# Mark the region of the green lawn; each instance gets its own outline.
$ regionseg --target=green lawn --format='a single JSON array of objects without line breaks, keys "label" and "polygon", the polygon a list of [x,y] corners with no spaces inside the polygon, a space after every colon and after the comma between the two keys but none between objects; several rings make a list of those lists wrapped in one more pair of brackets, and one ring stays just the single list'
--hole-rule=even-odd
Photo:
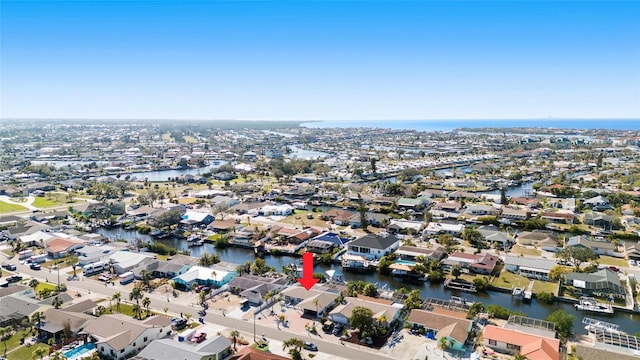
[{"label": "green lawn", "polygon": [[600,256],[598,260],[597,260],[600,264],[605,265],[609,265],[621,267],[627,267],[629,266],[627,261],[626,260],[608,256]]},{"label": "green lawn", "polygon": [[500,276],[495,278],[491,285],[504,288],[521,287],[527,287],[530,281],[528,278],[503,270],[500,274]]},{"label": "green lawn", "polygon": [[[31,330],[21,330],[17,332],[7,341],[7,352],[8,352],[20,346],[19,343],[20,339],[24,337],[25,338],[29,338],[34,335],[29,331]],[[0,350],[1,348],[4,352],[4,343],[0,343]]]},{"label": "green lawn", "polygon": [[[121,302],[120,307],[120,313],[129,316],[133,317],[134,314],[133,309],[133,305],[131,304],[126,304]],[[106,308],[105,314],[107,314],[118,313],[116,307],[116,303],[115,301],[111,301],[112,307],[105,306]],[[142,316],[146,316],[146,310],[141,303],[142,311]],[[150,315],[151,316],[156,315],[156,313],[152,311],[151,310]]]},{"label": "green lawn", "polygon": [[45,197],[35,197],[35,199],[31,206],[34,206],[40,208],[50,207],[63,205],[67,204],[66,199],[63,198],[63,196],[53,196],[49,199]]},{"label": "green lawn", "polygon": [[19,211],[23,211],[27,210],[26,208],[20,205],[10,204],[3,201],[0,201],[0,213],[14,212]]},{"label": "green lawn", "polygon": [[38,343],[29,347],[23,346],[10,353],[6,356],[8,360],[17,360],[32,359],[33,353],[36,349],[41,347],[49,350],[49,345],[47,345],[42,343]]},{"label": "green lawn", "polygon": [[37,294],[41,291],[45,289],[50,289],[51,291],[55,291],[56,287],[56,285],[54,284],[44,282],[40,282],[36,288],[35,292]]},{"label": "green lawn", "polygon": [[555,294],[557,293],[558,285],[558,283],[549,282],[537,280],[535,280],[534,283],[533,290],[532,288],[533,293],[549,292]]}]

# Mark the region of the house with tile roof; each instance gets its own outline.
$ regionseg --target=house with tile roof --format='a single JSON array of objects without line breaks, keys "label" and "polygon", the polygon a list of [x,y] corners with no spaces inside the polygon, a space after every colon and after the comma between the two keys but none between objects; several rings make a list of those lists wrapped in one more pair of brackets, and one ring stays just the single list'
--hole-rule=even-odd
[{"label": "house with tile roof", "polygon": [[111,314],[104,315],[89,322],[84,328],[83,332],[95,340],[98,352],[105,358],[118,359],[125,359],[145,348],[153,340],[162,338],[168,335],[171,329],[171,322],[167,317],[155,315],[141,321],[122,314]]},{"label": "house with tile roof", "polygon": [[71,253],[75,250],[83,247],[86,245],[83,241],[57,237],[46,241],[45,245],[45,249],[47,252],[47,256],[52,259],[62,258]]},{"label": "house with tile roof", "polygon": [[284,300],[299,309],[303,311],[303,313],[313,316],[322,316],[335,307],[336,301],[340,294],[339,292],[332,292],[314,288],[307,290],[299,285],[294,285],[280,292]]},{"label": "house with tile roof", "polygon": [[497,352],[509,354],[514,354],[519,353],[525,356],[529,360],[560,360],[560,341],[557,339],[526,333],[512,329],[502,328],[492,325],[488,325],[484,327],[483,336],[483,345],[492,349]]},{"label": "house with tile roof", "polygon": [[448,270],[457,264],[463,272],[467,271],[479,274],[491,274],[494,270],[499,259],[498,256],[486,253],[482,254],[472,254],[459,252],[454,252],[441,262],[443,269]]},{"label": "house with tile roof", "polygon": [[427,334],[432,333],[437,341],[444,337],[448,343],[452,343],[454,345],[448,346],[454,350],[464,352],[466,349],[465,343],[469,334],[472,329],[472,321],[460,318],[418,309],[413,309],[406,321],[414,327],[422,327],[426,330]]},{"label": "house with tile roof", "polygon": [[229,357],[228,360],[290,360],[290,358],[268,352],[266,352],[249,347],[245,347]]}]

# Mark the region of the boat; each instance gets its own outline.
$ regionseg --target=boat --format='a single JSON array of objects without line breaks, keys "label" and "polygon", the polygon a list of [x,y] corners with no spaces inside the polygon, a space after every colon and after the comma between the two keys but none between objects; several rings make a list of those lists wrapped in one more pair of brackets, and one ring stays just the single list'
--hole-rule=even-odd
[{"label": "boat", "polygon": [[467,292],[476,293],[477,291],[476,287],[471,283],[467,281],[461,280],[456,280],[449,278],[444,281],[443,286],[446,288],[463,291]]},{"label": "boat", "polygon": [[584,297],[580,298],[580,303],[573,305],[578,310],[597,313],[610,315],[614,313],[613,307],[609,304],[597,302],[594,298]]},{"label": "boat", "polygon": [[512,296],[518,299],[522,299],[524,296],[524,289],[519,287],[515,287],[512,292]]},{"label": "boat", "polygon": [[469,301],[465,298],[464,298],[456,296],[451,296],[450,301],[452,303],[462,305],[470,305],[474,303]]},{"label": "boat", "polygon": [[531,303],[532,299],[532,291],[526,290],[528,291],[524,291],[524,296],[522,300],[525,303]]}]

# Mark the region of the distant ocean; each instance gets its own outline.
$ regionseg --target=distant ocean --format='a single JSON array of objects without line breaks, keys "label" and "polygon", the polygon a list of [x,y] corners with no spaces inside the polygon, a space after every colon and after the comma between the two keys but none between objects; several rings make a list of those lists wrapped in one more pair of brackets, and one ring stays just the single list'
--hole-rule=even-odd
[{"label": "distant ocean", "polygon": [[401,130],[432,131],[451,131],[455,129],[466,128],[484,128],[488,127],[503,128],[529,127],[534,128],[579,129],[598,129],[621,130],[640,130],[640,119],[502,119],[498,120],[350,120],[340,121],[336,120],[311,122],[304,122],[299,126],[311,128],[383,128]]}]

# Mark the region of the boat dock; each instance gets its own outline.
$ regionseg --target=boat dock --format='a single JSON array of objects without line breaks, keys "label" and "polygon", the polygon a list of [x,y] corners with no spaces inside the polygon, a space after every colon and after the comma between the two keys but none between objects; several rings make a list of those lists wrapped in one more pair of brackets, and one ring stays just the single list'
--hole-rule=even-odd
[{"label": "boat dock", "polygon": [[587,297],[583,297],[580,299],[580,303],[574,305],[577,310],[580,310],[590,312],[598,313],[606,315],[610,315],[614,313],[612,305],[604,303],[597,302],[597,300],[593,298]]},{"label": "boat dock", "polygon": [[457,290],[474,293],[478,291],[472,283],[462,280],[449,279],[451,278],[444,280],[444,287],[447,288]]},{"label": "boat dock", "polygon": [[528,286],[527,290],[524,291],[524,296],[522,300],[522,301],[526,303],[530,303],[532,300],[532,295],[533,295],[532,291],[534,284],[534,280],[531,280]]}]

